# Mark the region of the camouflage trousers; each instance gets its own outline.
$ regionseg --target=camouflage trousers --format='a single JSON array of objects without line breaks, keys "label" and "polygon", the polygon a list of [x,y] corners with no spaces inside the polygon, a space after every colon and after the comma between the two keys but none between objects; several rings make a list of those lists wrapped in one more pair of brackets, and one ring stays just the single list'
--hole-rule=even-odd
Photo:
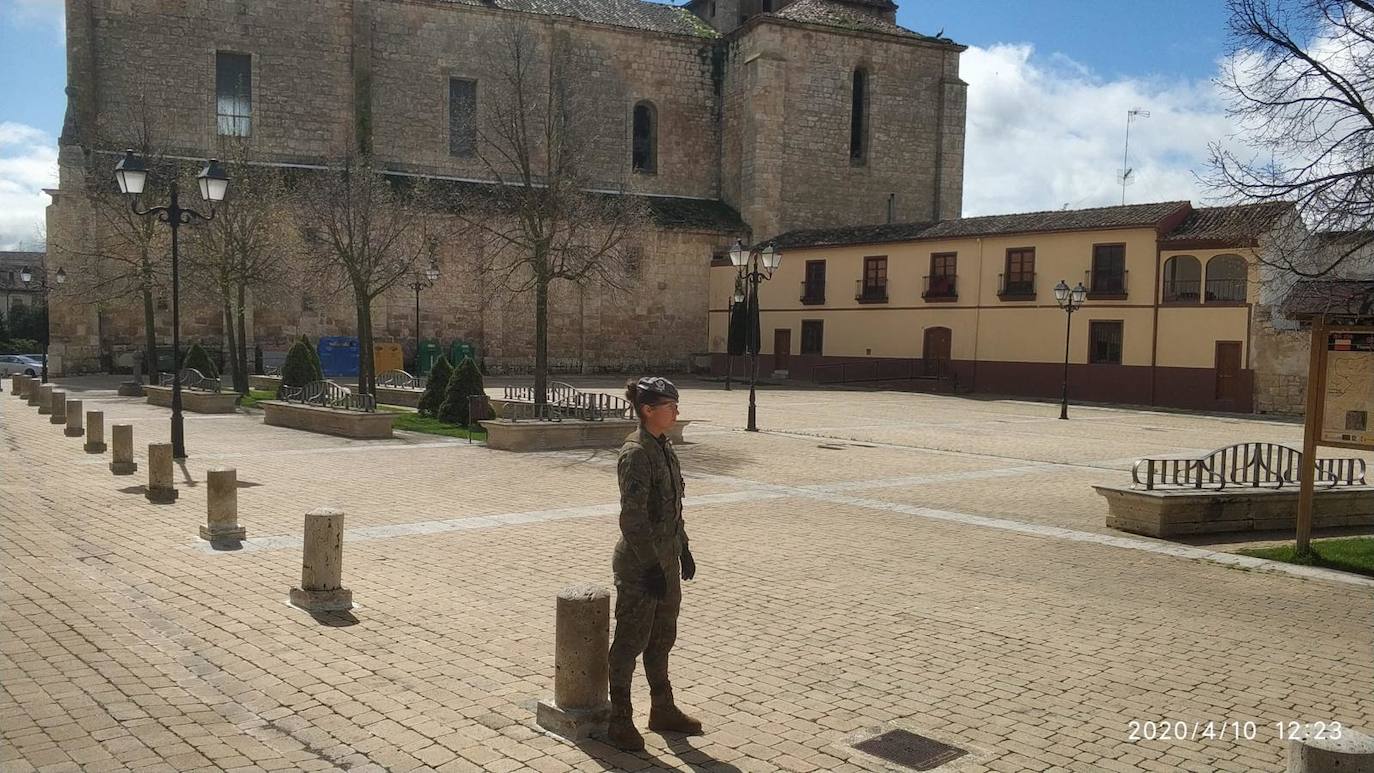
[{"label": "camouflage trousers", "polygon": [[673,695],[668,673],[669,654],[675,642],[681,601],[681,583],[679,563],[675,558],[667,570],[667,593],[664,599],[656,599],[645,590],[640,577],[623,577],[616,574],[615,634],[609,653],[609,690],[613,716],[629,717],[632,713],[630,694],[636,660],[642,653],[646,678],[650,687],[652,706],[664,706],[673,704]]}]

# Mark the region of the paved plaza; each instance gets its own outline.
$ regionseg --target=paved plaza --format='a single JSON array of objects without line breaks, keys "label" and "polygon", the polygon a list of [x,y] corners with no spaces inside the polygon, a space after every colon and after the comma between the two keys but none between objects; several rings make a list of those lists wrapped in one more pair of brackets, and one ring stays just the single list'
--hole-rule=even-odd
[{"label": "paved plaza", "polygon": [[[742,432],[748,390],[684,380],[686,515],[699,575],[687,584],[672,669],[679,702],[707,724],[700,738],[647,735],[647,752],[627,755],[595,741],[574,745],[542,733],[533,722],[535,701],[553,695],[554,598],[561,587],[589,581],[609,585],[618,503],[613,451],[506,454],[460,440],[404,433],[389,441],[352,441],[262,425],[261,413],[187,417],[188,461],[176,471],[179,501],[152,505],[142,494],[147,443],[166,442],[169,411],[117,396],[106,381],[74,379],[69,396],[134,427],[137,475],[120,477],[6,389],[0,410],[0,770],[88,770],[847,771],[884,769],[849,744],[874,729],[903,728],[968,750],[943,770],[1278,771],[1285,762],[1276,722],[1328,720],[1374,729],[1374,579],[1227,557],[1235,545],[1170,543],[1111,531],[1093,483],[1126,483],[1133,458],[1262,440],[1300,445],[1302,427],[1290,422],[1078,406],[1060,422],[1057,405],[858,390],[762,389],[758,434]],[[350,616],[313,616],[287,605],[288,588],[300,581],[303,514],[325,504],[346,510],[343,579],[358,604]],[[196,535],[205,518],[205,471],[225,464],[239,471],[239,519],[250,537],[238,551],[214,551]],[[1132,741],[1131,721],[1186,721],[1189,729],[1254,722],[1254,736]],[[641,670],[636,677],[637,724],[643,729],[649,704]]]}]

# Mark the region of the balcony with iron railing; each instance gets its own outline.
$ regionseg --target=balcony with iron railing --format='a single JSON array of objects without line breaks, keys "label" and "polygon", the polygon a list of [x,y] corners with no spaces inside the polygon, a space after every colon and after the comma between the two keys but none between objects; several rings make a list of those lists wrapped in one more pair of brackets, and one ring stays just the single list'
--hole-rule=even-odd
[{"label": "balcony with iron railing", "polygon": [[957,300],[957,275],[930,275],[925,277],[925,286],[922,296],[927,302],[949,302]]},{"label": "balcony with iron railing", "polygon": [[1100,271],[1086,270],[1084,282],[1088,289],[1088,300],[1125,300],[1128,296],[1128,270],[1118,271]]},{"label": "balcony with iron railing", "polygon": [[999,285],[998,296],[1003,300],[1034,300],[1036,296],[1034,272],[1014,274],[1011,278],[1004,274],[999,274]]},{"label": "balcony with iron railing", "polygon": [[802,289],[801,292],[800,302],[805,305],[823,305],[825,302],[825,287],[824,282],[808,281],[803,280],[801,284]]},{"label": "balcony with iron railing", "polygon": [[1195,304],[1199,302],[1201,297],[1201,280],[1165,279],[1161,298],[1162,302],[1168,304]]},{"label": "balcony with iron railing", "polygon": [[1205,303],[1223,303],[1242,304],[1246,301],[1247,283],[1246,279],[1207,279],[1205,286]]},{"label": "balcony with iron railing", "polygon": [[874,284],[867,284],[863,279],[856,280],[856,293],[855,298],[858,303],[887,303],[888,299],[886,282]]}]

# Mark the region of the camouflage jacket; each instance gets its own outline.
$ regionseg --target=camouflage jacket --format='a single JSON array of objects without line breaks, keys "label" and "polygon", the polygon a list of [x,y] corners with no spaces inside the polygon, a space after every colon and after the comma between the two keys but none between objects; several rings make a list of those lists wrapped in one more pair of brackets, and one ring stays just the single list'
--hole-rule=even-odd
[{"label": "camouflage jacket", "polygon": [[685,485],[676,453],[667,439],[659,440],[641,428],[628,436],[618,455],[618,477],[621,500],[619,523],[622,536],[616,547],[614,564],[617,573],[640,571],[656,563],[663,566],[666,574],[676,564],[681,550],[688,542],[682,514],[682,507]]}]

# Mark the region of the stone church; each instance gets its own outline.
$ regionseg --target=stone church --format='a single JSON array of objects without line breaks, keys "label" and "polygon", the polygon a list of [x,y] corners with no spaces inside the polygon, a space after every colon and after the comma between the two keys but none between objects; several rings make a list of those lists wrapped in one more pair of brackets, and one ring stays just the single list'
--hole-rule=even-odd
[{"label": "stone church", "polygon": [[[691,0],[685,7],[630,0],[142,0],[67,0],[68,110],[60,142],[60,180],[48,211],[49,264],[77,276],[110,249],[95,199],[108,194],[119,153],[142,129],[172,157],[191,161],[215,156],[224,136],[251,140],[254,162],[298,169],[334,165],[361,148],[390,173],[488,183],[473,127],[502,86],[492,69],[503,30],[518,27],[543,46],[570,42],[578,48],[576,87],[596,103],[604,131],[592,176],[607,190],[645,198],[654,220],[630,291],[563,282],[553,292],[550,357],[559,370],[586,372],[644,368],[685,369],[692,354],[708,350],[708,267],[734,240],[757,241],[793,229],[887,222],[929,222],[961,215],[966,99],[958,64],[963,45],[900,27],[892,0]],[[439,257],[440,279],[421,296],[420,337],[472,341],[492,371],[519,371],[533,362],[532,300],[482,286],[454,244]],[[145,307],[138,296],[90,301],[73,295],[53,299],[51,357],[58,373],[99,372],[141,346]],[[252,301],[248,341],[271,351],[299,335],[356,335],[349,301],[315,296],[309,287]],[[375,336],[410,346],[417,336],[412,289],[399,286],[374,306]],[[182,340],[218,347],[225,321],[217,305],[182,293]],[[155,314],[160,346],[169,342],[171,316],[162,294]]]}]

